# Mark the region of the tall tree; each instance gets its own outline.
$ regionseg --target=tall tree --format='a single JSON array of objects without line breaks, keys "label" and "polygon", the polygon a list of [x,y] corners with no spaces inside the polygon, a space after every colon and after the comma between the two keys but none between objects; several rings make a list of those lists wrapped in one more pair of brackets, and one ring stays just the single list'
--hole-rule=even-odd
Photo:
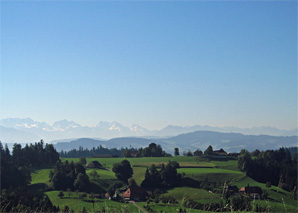
[{"label": "tall tree", "polygon": [[129,161],[128,160],[124,160],[119,163],[115,163],[113,166],[112,170],[115,174],[116,177],[120,180],[127,184],[128,183],[128,179],[132,177],[133,173],[133,170],[131,166]]},{"label": "tall tree", "polygon": [[204,151],[204,155],[207,156],[212,156],[213,150],[213,148],[210,144],[207,149]]},{"label": "tall tree", "polygon": [[85,157],[80,157],[79,162],[80,164],[85,165],[86,165],[87,162]]},{"label": "tall tree", "polygon": [[175,149],[174,147],[174,154],[175,156],[179,156],[180,155],[179,150],[180,149],[176,147]]}]

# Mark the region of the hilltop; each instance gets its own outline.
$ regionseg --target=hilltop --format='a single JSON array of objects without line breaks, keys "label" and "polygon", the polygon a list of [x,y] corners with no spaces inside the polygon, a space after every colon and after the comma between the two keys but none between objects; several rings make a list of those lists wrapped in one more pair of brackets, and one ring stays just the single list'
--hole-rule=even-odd
[{"label": "hilltop", "polygon": [[90,149],[101,145],[108,148],[123,147],[129,147],[131,146],[137,148],[143,147],[152,142],[162,145],[166,152],[172,153],[175,147],[177,147],[183,151],[191,150],[193,151],[197,149],[205,150],[210,143],[215,149],[225,148],[224,149],[229,152],[233,152],[245,149],[252,151],[256,149],[262,150],[271,149],[277,149],[281,147],[289,147],[297,145],[297,136],[279,136],[257,135],[245,135],[238,133],[224,133],[208,131],[197,131],[195,132],[187,133],[172,137],[162,138],[147,138],[129,137],[115,138],[108,140],[99,140],[87,138],[76,139],[69,142],[57,142],[54,147],[59,151],[63,150],[66,151],[81,147]]}]

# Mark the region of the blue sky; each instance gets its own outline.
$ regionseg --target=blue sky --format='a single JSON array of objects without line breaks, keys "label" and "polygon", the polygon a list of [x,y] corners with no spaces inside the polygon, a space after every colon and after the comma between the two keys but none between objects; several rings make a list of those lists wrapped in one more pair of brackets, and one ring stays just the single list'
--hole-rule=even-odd
[{"label": "blue sky", "polygon": [[66,118],[84,125],[96,125],[100,120],[115,121],[128,125],[136,123],[151,129],[159,129],[169,124],[178,125],[190,125],[235,126],[239,127],[270,126],[286,129],[297,128],[297,5],[296,1],[276,2],[237,1],[213,2],[200,1],[196,2],[135,2],[69,1],[59,2],[55,1],[43,2],[30,1],[22,2],[11,2],[3,1],[1,5],[1,118],[16,117],[28,117],[49,123]]}]

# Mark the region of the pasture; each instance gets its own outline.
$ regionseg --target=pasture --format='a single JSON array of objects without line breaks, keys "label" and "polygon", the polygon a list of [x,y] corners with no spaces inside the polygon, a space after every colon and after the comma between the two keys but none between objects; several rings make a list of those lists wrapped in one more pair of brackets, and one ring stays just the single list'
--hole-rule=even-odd
[{"label": "pasture", "polygon": [[31,173],[31,184],[42,183],[48,184],[50,183],[49,180],[49,175],[51,170],[54,170],[52,169],[41,169],[39,170],[35,170],[32,172]]},{"label": "pasture", "polygon": [[[182,157],[138,158],[126,158],[131,164],[134,172],[133,177],[139,186],[144,179],[146,169],[153,163],[157,165],[171,161],[178,161],[181,167],[177,171],[185,177],[195,180],[200,184],[205,183],[211,184],[214,190],[204,189],[201,187],[190,187],[182,186],[167,190],[161,197],[166,196],[172,196],[178,200],[180,204],[166,204],[150,202],[149,206],[153,211],[176,212],[182,207],[181,201],[186,198],[190,198],[202,203],[219,202],[222,200],[221,196],[224,182],[235,185],[239,188],[249,185],[252,186],[258,186],[268,192],[268,199],[262,200],[252,201],[252,206],[257,205],[265,207],[272,212],[283,211],[292,212],[297,210],[297,202],[293,197],[292,193],[281,189],[275,186],[268,188],[264,183],[260,183],[248,177],[242,172],[237,169],[237,160],[211,160],[198,157]],[[65,191],[65,197],[61,199],[58,196],[59,191],[48,191],[44,193],[48,195],[53,204],[60,206],[60,209],[66,205],[76,212],[81,211],[85,207],[87,211],[93,212],[105,209],[109,211],[122,212],[138,212],[139,210],[131,204],[126,204],[105,199],[94,199],[94,207],[90,198],[79,199],[78,195],[73,191],[69,198]],[[91,184],[87,192],[100,193],[105,193],[110,185],[117,180],[114,173],[111,170],[114,163],[120,162],[125,158],[87,158],[87,163],[96,160],[107,167],[107,169],[86,169],[86,173],[88,174]],[[31,172],[32,179],[31,184],[33,186],[37,184],[45,184],[49,185],[49,174],[52,169],[47,168],[33,171]],[[78,162],[80,158],[63,158],[62,161],[70,161]],[[99,176],[98,178],[92,176],[91,173],[95,170]],[[135,203],[144,209],[144,202]],[[187,209],[187,212],[198,212],[198,210],[193,210]]]},{"label": "pasture", "polygon": [[51,192],[47,192],[44,194],[48,195],[53,204],[57,206],[62,210],[64,206],[68,206],[73,211],[78,212],[82,211],[83,207],[89,212],[102,211],[103,211],[104,208],[106,212],[138,212],[138,209],[134,206],[130,204],[128,204],[107,200],[109,199],[93,199],[94,200],[94,204],[93,206],[92,199],[89,198],[89,194],[87,194],[87,198],[81,199],[78,198],[78,194],[74,192],[73,191],[69,197],[67,192],[64,192],[65,196],[63,198],[59,198],[58,195],[59,191],[49,191]]},{"label": "pasture", "polygon": [[168,192],[162,195],[165,196],[171,196],[180,201],[187,198],[191,198],[191,199],[199,201],[199,200],[204,199],[212,200],[215,198],[219,198],[219,195],[207,191],[207,190],[195,188],[187,187],[177,187],[173,189],[166,191]]}]

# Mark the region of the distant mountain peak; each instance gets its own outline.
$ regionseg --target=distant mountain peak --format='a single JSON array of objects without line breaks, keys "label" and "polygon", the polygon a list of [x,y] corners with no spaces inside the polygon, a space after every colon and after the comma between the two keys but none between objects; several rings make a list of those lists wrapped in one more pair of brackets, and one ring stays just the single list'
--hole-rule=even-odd
[{"label": "distant mountain peak", "polygon": [[[105,121],[101,121],[94,127],[82,126],[76,122],[65,119],[54,122],[52,126],[44,122],[39,122],[29,118],[8,118],[0,120],[0,126],[4,127],[1,133],[1,138],[2,142],[9,141],[29,142],[25,138],[29,138],[29,134],[31,138],[35,137],[40,139],[42,138],[46,141],[61,139],[86,137],[110,139],[110,138],[123,137],[165,137],[175,136],[181,134],[199,131],[210,131],[224,133],[240,133],[246,135],[260,135],[283,136],[297,136],[298,132],[298,129],[287,130],[283,130],[273,127],[264,126],[260,127],[244,128],[239,128],[231,126],[221,127],[215,127],[204,125],[185,126],[169,125],[160,130],[149,130],[137,124],[135,124],[128,126],[123,125],[116,121],[109,122]],[[3,135],[7,135],[5,141]],[[12,129],[17,130],[14,134]],[[26,137],[24,133],[28,133]]]},{"label": "distant mountain peak", "polygon": [[66,119],[62,120],[54,122],[54,124],[52,126],[54,130],[63,131],[67,130],[71,128],[75,128],[82,127],[79,124],[74,122],[75,121],[70,121]]}]

